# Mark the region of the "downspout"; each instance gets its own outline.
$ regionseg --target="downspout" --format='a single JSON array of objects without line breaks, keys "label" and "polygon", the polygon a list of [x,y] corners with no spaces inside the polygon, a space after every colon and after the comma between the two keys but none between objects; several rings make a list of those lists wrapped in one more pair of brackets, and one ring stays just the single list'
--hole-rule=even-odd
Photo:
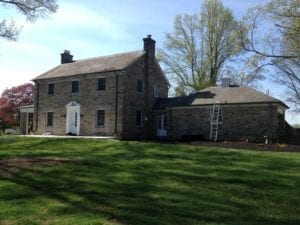
[{"label": "downspout", "polygon": [[272,105],[273,104],[269,103],[269,136],[268,134],[269,138],[269,140],[271,143],[274,137],[273,136],[273,114]]},{"label": "downspout", "polygon": [[37,132],[38,126],[38,114],[39,104],[38,106],[39,98],[39,83],[36,82],[35,85],[36,83],[35,88],[36,86],[35,102],[34,110],[35,118],[35,128],[34,132]]},{"label": "downspout", "polygon": [[148,51],[145,55],[145,73],[144,82],[145,86],[144,91],[145,95],[144,110],[144,114],[145,112],[144,118],[147,118],[147,120],[144,120],[145,122],[144,130],[145,134],[145,138],[148,139],[150,135],[149,134],[149,121],[148,104],[148,88],[149,70],[149,55]]},{"label": "downspout", "polygon": [[25,134],[28,135],[28,128],[29,118],[29,114],[30,113],[26,112],[26,129]]},{"label": "downspout", "polygon": [[[170,139],[171,135],[173,135],[173,131],[172,116],[172,110],[171,108],[167,108],[169,112],[169,115],[167,117],[167,137],[169,137]],[[169,118],[169,122],[168,120]],[[170,131],[170,135],[169,133]]]},{"label": "downspout", "polygon": [[117,133],[118,125],[117,127],[118,120],[117,122],[118,118],[118,75],[119,74],[115,73],[116,77],[115,82],[116,82],[115,85],[115,128],[114,132],[116,137],[117,137]]}]

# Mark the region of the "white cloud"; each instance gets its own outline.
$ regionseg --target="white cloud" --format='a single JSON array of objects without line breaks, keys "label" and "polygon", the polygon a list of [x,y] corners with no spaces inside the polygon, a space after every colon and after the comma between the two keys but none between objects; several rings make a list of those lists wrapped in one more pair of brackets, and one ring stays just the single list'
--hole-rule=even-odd
[{"label": "white cloud", "polygon": [[[37,32],[43,30],[47,33],[53,36],[55,34],[61,36],[69,36],[72,34],[76,34],[81,33],[81,35],[90,33],[90,35],[96,32],[100,32],[104,35],[114,39],[118,39],[124,35],[124,30],[121,25],[115,22],[113,17],[110,16],[108,12],[102,14],[85,6],[74,3],[62,3],[57,13],[53,14],[47,19],[41,20],[35,23],[23,23],[24,27],[24,31],[32,33]],[[45,35],[45,33],[36,33],[37,36]]]},{"label": "white cloud", "polygon": [[21,68],[11,68],[9,69],[1,70],[1,74],[0,91],[0,96],[6,88],[11,88],[11,87],[20,85],[25,83],[32,82],[30,81],[35,75],[33,74],[36,74],[36,71],[34,71],[26,70],[26,72]]},{"label": "white cloud", "polygon": [[[0,93],[5,88],[20,84],[30,80],[36,76],[59,64],[60,60],[59,54],[65,49],[71,50],[75,59],[78,59],[126,51],[134,50],[142,48],[142,38],[149,33],[152,33],[157,42],[157,46],[162,46],[164,33],[172,30],[172,26],[175,15],[181,13],[189,13],[198,12],[202,1],[188,0],[178,0],[174,1],[168,0],[160,1],[162,0],[143,1],[137,0],[96,0],[74,1],[60,0],[58,12],[50,15],[45,19],[41,18],[34,23],[28,23],[24,17],[16,12],[3,14],[7,18],[13,17],[19,25],[23,26],[20,38],[16,43],[10,43],[0,39]],[[228,0],[229,2],[238,0]]]}]

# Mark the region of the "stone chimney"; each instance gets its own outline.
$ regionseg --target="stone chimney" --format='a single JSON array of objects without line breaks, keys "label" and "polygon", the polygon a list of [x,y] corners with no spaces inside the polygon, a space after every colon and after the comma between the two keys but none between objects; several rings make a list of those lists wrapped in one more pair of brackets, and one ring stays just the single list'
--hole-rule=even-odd
[{"label": "stone chimney", "polygon": [[150,34],[148,35],[147,36],[147,37],[143,39],[144,43],[144,51],[146,51],[149,58],[150,58],[154,59],[155,57],[155,45],[156,41],[152,39]]},{"label": "stone chimney", "polygon": [[231,85],[232,81],[227,71],[226,70],[222,77],[221,82],[222,82],[221,85],[223,87],[229,87]]},{"label": "stone chimney", "polygon": [[224,87],[229,87],[231,84],[231,78],[227,77],[223,78],[222,77],[222,82],[221,86]]},{"label": "stone chimney", "polygon": [[61,53],[61,64],[70,63],[74,62],[73,59],[73,55],[70,54],[70,51],[66,50],[65,49],[63,53]]}]

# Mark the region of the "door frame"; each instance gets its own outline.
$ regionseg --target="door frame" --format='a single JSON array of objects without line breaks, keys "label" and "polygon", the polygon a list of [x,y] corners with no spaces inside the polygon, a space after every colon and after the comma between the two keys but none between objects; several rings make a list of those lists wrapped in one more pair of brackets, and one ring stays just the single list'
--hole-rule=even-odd
[{"label": "door frame", "polygon": [[167,115],[158,115],[157,118],[157,136],[160,137],[166,137],[167,135],[167,122],[166,124],[167,119]]},{"label": "door frame", "polygon": [[77,116],[77,122],[76,131],[75,135],[79,136],[80,134],[80,104],[76,102],[72,101],[66,105],[66,134],[70,133],[71,131],[71,121],[70,121],[72,117],[71,118],[71,113],[75,112]]}]

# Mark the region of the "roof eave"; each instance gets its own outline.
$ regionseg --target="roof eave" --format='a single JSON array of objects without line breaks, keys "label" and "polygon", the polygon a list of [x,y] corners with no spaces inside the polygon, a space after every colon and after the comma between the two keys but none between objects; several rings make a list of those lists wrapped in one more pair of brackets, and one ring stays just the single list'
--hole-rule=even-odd
[{"label": "roof eave", "polygon": [[91,74],[106,73],[115,72],[124,70],[127,68],[123,68],[121,69],[108,70],[104,71],[96,72],[88,73],[84,73],[74,74],[62,76],[56,77],[50,77],[35,79],[37,78],[30,80],[34,82],[40,80],[50,80],[69,77],[76,76],[78,76],[90,74],[93,75]]},{"label": "roof eave", "polygon": [[[273,104],[278,104],[282,106],[286,109],[289,109],[289,107],[282,102],[280,101],[273,102],[269,101],[270,102],[252,102],[230,103],[220,103],[220,105],[251,105],[256,104],[254,105]],[[206,104],[202,104],[186,105],[169,106],[159,107],[158,107],[153,110],[159,110],[171,108],[183,108],[200,107],[211,106],[215,103],[204,103]]]}]

